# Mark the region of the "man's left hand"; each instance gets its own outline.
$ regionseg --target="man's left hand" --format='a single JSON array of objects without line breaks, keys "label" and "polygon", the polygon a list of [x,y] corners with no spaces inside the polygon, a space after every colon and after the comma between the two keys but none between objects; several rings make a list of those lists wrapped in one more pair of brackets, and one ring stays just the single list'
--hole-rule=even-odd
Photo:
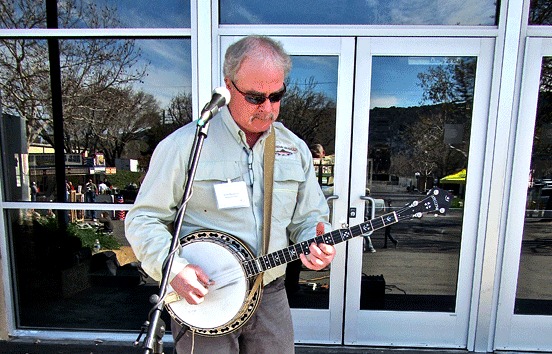
[{"label": "man's left hand", "polygon": [[313,242],[309,247],[309,255],[300,254],[300,258],[303,264],[308,268],[312,270],[319,270],[323,269],[329,265],[333,259],[335,255],[335,248],[331,245],[323,243],[317,244]]}]

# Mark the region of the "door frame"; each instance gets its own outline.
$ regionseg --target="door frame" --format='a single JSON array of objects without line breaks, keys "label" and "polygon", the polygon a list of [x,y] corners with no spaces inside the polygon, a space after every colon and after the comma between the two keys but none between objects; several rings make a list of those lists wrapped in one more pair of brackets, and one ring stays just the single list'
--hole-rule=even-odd
[{"label": "door frame", "polygon": [[552,56],[552,38],[528,38],[526,42],[518,113],[518,122],[524,122],[517,124],[512,169],[512,177],[507,205],[511,206],[507,211],[504,245],[504,252],[502,264],[507,265],[501,268],[494,343],[494,348],[500,350],[537,350],[541,348],[550,348],[552,344],[552,338],[542,334],[552,332],[552,316],[536,315],[522,315],[514,314],[514,310],[525,217],[525,208],[527,196],[527,189],[518,186],[527,186],[530,169],[541,75],[542,59],[547,56]]}]

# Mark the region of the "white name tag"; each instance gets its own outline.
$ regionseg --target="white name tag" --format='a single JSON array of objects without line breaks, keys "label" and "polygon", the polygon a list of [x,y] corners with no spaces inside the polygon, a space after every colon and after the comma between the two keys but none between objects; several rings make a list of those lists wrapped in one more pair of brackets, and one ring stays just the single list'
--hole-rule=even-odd
[{"label": "white name tag", "polygon": [[247,186],[244,181],[234,182],[228,181],[228,183],[217,184],[214,186],[218,209],[249,207],[250,204],[248,195]]}]

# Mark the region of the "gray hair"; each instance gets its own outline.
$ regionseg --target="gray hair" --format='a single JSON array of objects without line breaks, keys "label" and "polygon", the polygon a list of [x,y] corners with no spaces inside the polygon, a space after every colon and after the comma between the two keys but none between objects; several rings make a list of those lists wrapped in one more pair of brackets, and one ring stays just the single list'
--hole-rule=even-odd
[{"label": "gray hair", "polygon": [[290,56],[284,50],[281,43],[265,36],[248,36],[232,44],[226,51],[223,69],[224,76],[234,80],[237,73],[242,63],[246,58],[259,59],[263,61],[269,61],[282,68],[285,78],[289,74],[292,65]]}]

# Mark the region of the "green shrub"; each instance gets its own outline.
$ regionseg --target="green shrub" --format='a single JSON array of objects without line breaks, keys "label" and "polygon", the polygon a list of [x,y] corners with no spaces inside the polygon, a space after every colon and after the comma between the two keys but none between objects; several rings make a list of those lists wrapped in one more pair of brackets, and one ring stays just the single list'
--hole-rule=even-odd
[{"label": "green shrub", "polygon": [[77,224],[73,223],[67,226],[68,234],[78,237],[82,241],[82,246],[88,248],[93,249],[96,239],[98,239],[103,249],[119,249],[121,245],[113,236],[103,233],[98,233],[95,228],[80,228]]},{"label": "green shrub", "polygon": [[[82,247],[93,249],[96,238],[100,241],[102,248],[107,249],[119,249],[121,245],[113,236],[102,233],[98,233],[95,228],[89,227],[83,227],[75,223],[70,223],[67,227],[67,231],[66,235],[70,237],[76,237],[81,240]],[[39,217],[36,221],[41,225],[46,233],[52,237],[56,237],[55,235],[59,236],[61,232],[57,218],[53,217]]]},{"label": "green shrub", "polygon": [[140,185],[139,181],[142,174],[141,172],[135,172],[120,170],[118,170],[116,174],[107,176],[107,179],[112,185],[120,190],[131,184]]}]

